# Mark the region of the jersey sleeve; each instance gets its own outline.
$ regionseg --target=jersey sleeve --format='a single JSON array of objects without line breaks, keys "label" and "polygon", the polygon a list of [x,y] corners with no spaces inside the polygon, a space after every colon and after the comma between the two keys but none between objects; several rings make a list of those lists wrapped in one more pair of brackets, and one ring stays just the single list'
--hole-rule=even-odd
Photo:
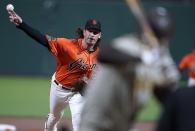
[{"label": "jersey sleeve", "polygon": [[48,42],[50,49],[49,51],[56,56],[61,55],[65,52],[70,49],[71,40],[64,38],[58,38],[47,35],[46,34],[46,38]]},{"label": "jersey sleeve", "polygon": [[58,38],[53,37],[48,35],[46,35],[46,39],[48,40],[48,43],[50,47],[50,52],[56,56],[58,55],[58,49],[57,51],[58,45]]},{"label": "jersey sleeve", "polygon": [[181,71],[185,69],[187,67],[188,61],[188,57],[190,56],[186,55],[188,56],[184,56],[181,61],[179,65],[179,70],[181,70]]}]

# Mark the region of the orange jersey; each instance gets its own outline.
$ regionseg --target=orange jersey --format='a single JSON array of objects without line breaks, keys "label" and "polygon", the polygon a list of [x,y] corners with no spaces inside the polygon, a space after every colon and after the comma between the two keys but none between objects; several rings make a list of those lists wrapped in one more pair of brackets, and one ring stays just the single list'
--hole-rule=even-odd
[{"label": "orange jersey", "polygon": [[185,69],[185,67],[188,71],[188,73],[189,77],[194,78],[195,78],[195,54],[193,53],[189,53],[191,54],[186,54],[188,55],[184,56],[179,65],[179,70],[181,70],[181,71]]},{"label": "orange jersey", "polygon": [[82,39],[72,39],[60,38],[56,38],[46,35],[50,48],[50,52],[56,56],[57,64],[57,70],[55,76],[56,80],[61,84],[69,88],[73,88],[74,87],[70,84],[72,83],[76,80],[82,79],[83,76],[85,76],[89,78],[93,71],[95,71],[95,69],[97,65],[97,55],[99,51],[99,47],[95,52],[91,53],[87,53],[89,52],[83,48],[82,43]]}]

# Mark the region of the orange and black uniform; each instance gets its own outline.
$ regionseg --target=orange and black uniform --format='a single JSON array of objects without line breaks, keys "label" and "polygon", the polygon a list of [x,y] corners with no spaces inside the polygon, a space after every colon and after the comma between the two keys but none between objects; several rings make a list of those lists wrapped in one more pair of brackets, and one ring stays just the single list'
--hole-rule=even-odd
[{"label": "orange and black uniform", "polygon": [[93,52],[90,52],[84,49],[82,45],[82,39],[75,39],[57,38],[53,38],[47,35],[48,42],[50,46],[50,52],[56,56],[57,62],[57,70],[55,76],[57,81],[61,84],[65,86],[70,88],[72,87],[71,82],[72,84],[75,80],[82,79],[83,76],[89,77],[96,67],[97,65],[97,55],[99,51],[99,48],[95,49],[97,50]]},{"label": "orange and black uniform", "polygon": [[182,59],[179,65],[179,70],[181,70],[181,71],[185,69],[189,70],[188,71],[188,73],[189,77],[195,79],[195,69],[192,68],[195,68],[195,54],[193,53],[189,53],[191,54],[188,54],[182,58]]},{"label": "orange and black uniform", "polygon": [[52,37],[48,35],[45,36],[38,31],[32,28],[25,23],[24,22],[17,27],[21,29],[38,42],[42,45],[48,48],[50,52],[56,56],[57,64],[57,68],[55,76],[56,80],[61,84],[67,87],[68,88],[73,88],[72,83],[76,80],[82,79],[83,76],[88,77],[94,72],[97,65],[97,55],[99,51],[99,50],[98,46],[94,51],[88,51],[82,47],[82,39],[76,39],[56,38]]},{"label": "orange and black uniform", "polygon": [[[57,124],[62,117],[64,110],[68,103],[71,111],[72,123],[74,131],[78,131],[79,129],[80,117],[83,105],[85,100],[81,92],[76,91],[73,85],[81,79],[84,81],[91,76],[94,71],[96,71],[97,63],[97,57],[99,50],[98,43],[94,46],[93,51],[89,51],[83,48],[82,39],[75,39],[57,38],[42,34],[38,31],[32,28],[23,22],[17,27],[25,32],[29,36],[48,49],[52,54],[56,56],[57,65],[57,69],[52,78],[50,92],[50,111],[48,117],[48,119],[45,124],[45,131],[57,130]],[[97,29],[97,31],[101,31],[101,25],[95,20],[88,20],[85,25],[85,29]]]}]

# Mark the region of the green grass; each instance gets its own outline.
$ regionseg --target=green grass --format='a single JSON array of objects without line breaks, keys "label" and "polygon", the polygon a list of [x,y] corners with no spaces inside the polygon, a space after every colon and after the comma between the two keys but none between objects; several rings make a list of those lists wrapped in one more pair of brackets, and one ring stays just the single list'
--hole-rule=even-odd
[{"label": "green grass", "polygon": [[140,109],[142,110],[138,113],[137,120],[138,121],[156,121],[159,117],[159,116],[161,113],[161,106],[157,101],[154,96],[152,96],[147,103],[143,109]]},{"label": "green grass", "polygon": [[[27,117],[46,117],[49,112],[49,100],[50,82],[50,78],[38,77],[5,77],[1,76],[0,79],[0,107],[0,116],[6,116]],[[65,112],[65,117],[67,118],[71,118],[70,113],[69,106]]]},{"label": "green grass", "polygon": [[[46,77],[20,77],[0,76],[0,117],[2,116],[6,116],[27,117],[41,117],[46,118],[48,113],[49,113],[49,100],[50,82],[50,78]],[[154,97],[151,97],[147,104],[146,105],[140,112],[137,118],[137,121],[154,121],[158,119],[159,115],[161,112],[161,108],[160,106]],[[69,107],[67,107],[64,114],[64,118],[67,119],[71,118],[70,110]]]}]

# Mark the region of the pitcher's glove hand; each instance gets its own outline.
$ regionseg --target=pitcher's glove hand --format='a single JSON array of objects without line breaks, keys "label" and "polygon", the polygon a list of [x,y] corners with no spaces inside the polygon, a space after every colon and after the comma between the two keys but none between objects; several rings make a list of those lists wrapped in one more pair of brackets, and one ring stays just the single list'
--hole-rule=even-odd
[{"label": "pitcher's glove hand", "polygon": [[74,90],[75,92],[79,92],[83,97],[86,86],[87,83],[83,80],[77,80],[73,82],[72,85],[73,87],[74,85]]}]

